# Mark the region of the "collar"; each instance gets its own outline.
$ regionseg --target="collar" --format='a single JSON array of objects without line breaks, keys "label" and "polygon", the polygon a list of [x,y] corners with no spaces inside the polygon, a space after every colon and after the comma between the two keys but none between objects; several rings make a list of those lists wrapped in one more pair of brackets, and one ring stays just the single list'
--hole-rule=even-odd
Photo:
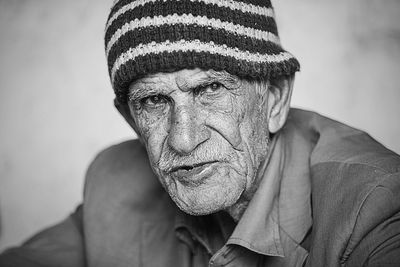
[{"label": "collar", "polygon": [[256,192],[238,223],[227,243],[232,244],[240,245],[260,254],[275,256],[283,256],[283,248],[280,240],[278,211],[280,184],[280,178],[282,173],[284,160],[284,154],[281,147],[282,143],[278,142],[277,138],[273,138],[268,155],[261,168],[261,173],[263,173],[263,177]]},{"label": "collar", "polygon": [[[221,223],[219,214],[204,216],[191,216],[179,211],[175,223],[178,237],[193,247],[193,238],[199,241],[212,256],[224,244],[222,240],[225,232],[232,233],[226,243],[238,245],[260,254],[271,256],[283,257],[294,250],[304,252],[300,245],[312,225],[311,210],[311,188],[309,179],[309,170],[308,153],[310,149],[301,137],[283,131],[273,138],[270,147],[271,148],[266,160],[262,166],[263,177],[257,190],[242,217],[232,231],[229,224]],[[186,231],[194,238],[186,236]]]}]

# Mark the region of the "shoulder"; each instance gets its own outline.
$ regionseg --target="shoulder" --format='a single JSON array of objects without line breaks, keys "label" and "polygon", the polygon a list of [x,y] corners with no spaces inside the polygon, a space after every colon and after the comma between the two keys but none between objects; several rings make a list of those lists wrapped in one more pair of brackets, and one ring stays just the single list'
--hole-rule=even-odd
[{"label": "shoulder", "polygon": [[[321,245],[325,243],[328,254],[322,251],[323,246],[313,248],[315,253],[335,257],[340,256],[342,263],[346,261],[354,250],[364,241],[369,233],[376,233],[375,229],[389,221],[400,212],[400,157],[376,141],[364,132],[312,112],[295,110],[292,114],[292,126],[310,139],[313,147],[310,156],[310,169],[312,189],[313,216],[314,224],[313,234],[314,242]],[[396,232],[392,232],[393,235],[400,235],[400,229]],[[375,235],[372,239],[379,240],[379,236]]]},{"label": "shoulder", "polygon": [[121,174],[132,169],[143,167],[143,165],[147,166],[147,156],[146,152],[144,148],[138,140],[130,140],[109,147],[98,153],[90,165],[87,172],[87,179],[96,179],[92,176],[101,172],[109,172],[119,174]]},{"label": "shoulder", "polygon": [[[162,229],[171,229],[175,218],[176,209],[171,200],[153,173],[148,161],[146,152],[138,140],[134,140],[118,144],[104,150],[95,158],[87,171],[83,205],[83,222],[87,259],[90,265],[97,266],[114,266],[125,262],[137,266],[139,262],[141,247],[145,241],[143,231],[157,230],[158,234]],[[156,226],[152,228],[147,225]]]},{"label": "shoulder", "polygon": [[318,113],[296,109],[292,109],[289,118],[287,127],[289,131],[295,133],[291,135],[298,135],[308,142],[311,148],[309,157],[311,168],[334,166],[342,168],[358,168],[357,171],[365,171],[372,176],[383,174],[396,173],[400,172],[400,156],[382,145],[366,133],[339,122],[320,115]]},{"label": "shoulder", "polygon": [[149,210],[148,207],[152,205],[156,205],[162,198],[166,194],[160,183],[151,168],[145,148],[138,140],[130,140],[107,148],[97,155],[89,167],[86,176],[84,195],[85,206],[90,205],[93,210],[98,205],[100,210],[104,211],[104,207],[111,206],[129,205],[136,209],[130,210],[142,214],[147,214]]}]

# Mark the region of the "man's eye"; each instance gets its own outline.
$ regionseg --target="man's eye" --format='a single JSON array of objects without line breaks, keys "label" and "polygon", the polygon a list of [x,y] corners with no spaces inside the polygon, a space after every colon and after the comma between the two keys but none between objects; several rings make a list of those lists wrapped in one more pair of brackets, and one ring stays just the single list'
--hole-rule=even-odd
[{"label": "man's eye", "polygon": [[167,103],[167,98],[161,95],[154,95],[152,96],[146,97],[142,99],[141,98],[141,103],[144,107],[153,108],[157,108],[161,107]]},{"label": "man's eye", "polygon": [[217,82],[214,82],[210,84],[201,88],[201,90],[199,90],[200,95],[201,94],[206,93],[213,93],[223,88],[223,85]]},{"label": "man's eye", "polygon": [[213,82],[215,83],[210,83],[212,84],[208,85],[206,91],[209,92],[214,92],[220,89],[221,89],[222,86],[223,85],[217,82]]}]

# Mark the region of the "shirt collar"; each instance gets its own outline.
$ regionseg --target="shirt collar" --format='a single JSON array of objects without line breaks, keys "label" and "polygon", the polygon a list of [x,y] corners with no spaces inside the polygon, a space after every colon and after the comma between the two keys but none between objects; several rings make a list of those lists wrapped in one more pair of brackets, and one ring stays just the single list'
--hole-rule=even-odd
[{"label": "shirt collar", "polygon": [[[266,160],[262,166],[262,170],[264,174],[259,186],[242,217],[234,229],[226,244],[236,244],[263,255],[284,257],[285,252],[290,252],[294,248],[299,248],[301,242],[312,225],[310,196],[311,188],[309,178],[309,166],[307,153],[305,153],[308,148],[303,141],[292,135],[288,137],[282,132],[272,139],[269,152]],[[215,243],[214,236],[216,236],[218,216],[191,216],[179,211],[176,220],[175,229],[185,229],[206,248],[210,254],[215,253]],[[218,231],[222,231],[218,225]]]},{"label": "shirt collar", "polygon": [[273,256],[283,256],[283,249],[280,240],[278,218],[279,214],[278,212],[280,181],[284,160],[284,154],[281,147],[282,143],[278,142],[277,138],[273,138],[268,155],[261,168],[261,172],[263,176],[258,188],[244,213],[238,223],[227,243],[240,245],[258,253]]}]

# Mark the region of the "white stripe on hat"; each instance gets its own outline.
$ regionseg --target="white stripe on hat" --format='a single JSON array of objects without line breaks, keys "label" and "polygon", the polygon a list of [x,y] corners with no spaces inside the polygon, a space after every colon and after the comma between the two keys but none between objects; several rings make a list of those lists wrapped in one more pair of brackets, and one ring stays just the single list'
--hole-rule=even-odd
[{"label": "white stripe on hat", "polygon": [[114,63],[111,72],[111,80],[114,85],[115,75],[122,65],[126,64],[129,60],[133,60],[138,57],[150,54],[159,54],[165,52],[171,53],[172,52],[182,52],[193,51],[198,53],[205,52],[212,54],[217,54],[226,57],[233,57],[238,60],[256,63],[277,63],[294,58],[289,52],[281,52],[280,54],[274,55],[256,53],[252,53],[248,51],[239,50],[238,48],[232,48],[225,45],[217,45],[213,42],[204,43],[198,40],[189,41],[183,40],[175,42],[168,41],[160,43],[152,42],[148,44],[141,44],[133,48],[131,48],[127,51],[119,56]]},{"label": "white stripe on hat", "polygon": [[133,20],[125,24],[113,34],[106,47],[106,56],[108,57],[112,47],[122,36],[128,32],[139,28],[152,27],[158,27],[164,25],[186,24],[185,25],[193,24],[205,27],[210,27],[219,30],[225,30],[232,33],[260,40],[269,41],[274,43],[280,45],[279,37],[270,32],[260,30],[243,26],[238,24],[234,24],[230,22],[224,22],[219,19],[209,18],[205,16],[194,16],[191,14],[185,14],[180,16],[176,14],[172,14],[174,15],[151,17],[147,17]]},{"label": "white stripe on hat", "polygon": [[[242,2],[238,2],[230,0],[189,0],[192,2],[201,2],[210,5],[216,5],[220,7],[226,7],[232,10],[238,10],[242,12],[246,12],[267,17],[274,17],[274,12],[272,8],[268,8]],[[121,7],[118,11],[114,13],[108,21],[106,25],[105,31],[107,31],[111,24],[120,16],[126,12],[135,8],[139,6],[142,6],[148,3],[159,1],[160,0],[137,0],[139,1],[132,2],[126,5]],[[174,0],[179,1],[181,0]]]}]

